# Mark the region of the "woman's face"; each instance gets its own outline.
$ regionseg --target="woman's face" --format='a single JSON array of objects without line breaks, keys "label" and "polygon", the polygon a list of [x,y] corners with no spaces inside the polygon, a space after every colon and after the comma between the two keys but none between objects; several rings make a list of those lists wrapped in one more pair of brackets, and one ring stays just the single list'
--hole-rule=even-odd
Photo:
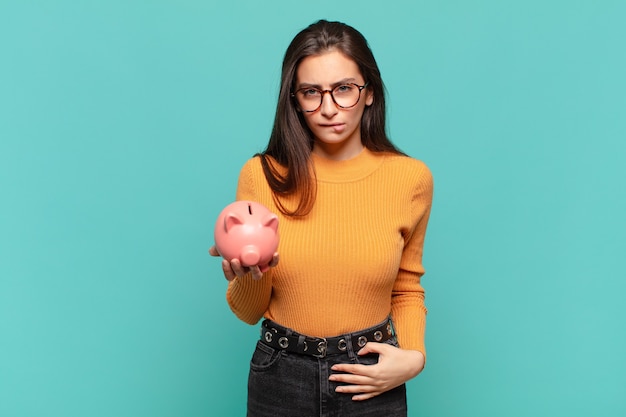
[{"label": "woman's face", "polygon": [[[314,135],[313,152],[332,159],[348,159],[357,155],[363,148],[360,129],[361,120],[365,107],[373,104],[373,94],[366,88],[361,91],[360,99],[354,107],[346,108],[338,107],[329,93],[322,94],[322,105],[316,111],[308,112],[302,111],[307,125]],[[366,83],[355,62],[338,51],[331,51],[316,55],[310,56],[302,60],[297,69],[295,91],[309,87],[319,90],[332,90],[341,85],[355,84],[362,86]],[[342,93],[336,90],[335,99]]]}]

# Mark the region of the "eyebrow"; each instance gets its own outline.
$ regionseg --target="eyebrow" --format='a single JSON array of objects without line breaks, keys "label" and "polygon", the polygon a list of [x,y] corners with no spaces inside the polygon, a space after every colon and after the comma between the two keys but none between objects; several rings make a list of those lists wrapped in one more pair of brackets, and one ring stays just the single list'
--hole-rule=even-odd
[{"label": "eyebrow", "polygon": [[[331,84],[331,89],[343,84],[352,83],[356,83],[356,78],[345,78],[343,79]],[[307,83],[300,83],[299,85],[298,83],[296,90],[309,87],[316,88],[321,90],[323,89],[321,85],[317,84]]]}]

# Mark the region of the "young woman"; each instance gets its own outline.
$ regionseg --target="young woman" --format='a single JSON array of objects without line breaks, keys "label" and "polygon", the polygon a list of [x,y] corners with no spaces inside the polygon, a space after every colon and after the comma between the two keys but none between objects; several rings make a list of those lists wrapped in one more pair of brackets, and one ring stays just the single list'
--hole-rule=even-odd
[{"label": "young woman", "polygon": [[[227,300],[235,315],[251,325],[264,318],[260,339],[252,358],[248,386],[248,416],[406,416],[405,382],[419,374],[425,363],[424,335],[426,311],[420,278],[423,274],[422,251],[431,205],[433,187],[431,173],[424,164],[401,153],[386,136],[384,86],[375,60],[365,38],[353,28],[342,23],[321,20],[300,32],[288,46],[282,68],[282,80],[273,130],[267,148],[244,165],[239,180],[236,199],[258,201],[279,215],[280,244],[269,269],[263,274],[257,266],[246,268],[236,259],[222,261],[223,272],[228,281]],[[219,256],[213,246],[210,255]]]}]

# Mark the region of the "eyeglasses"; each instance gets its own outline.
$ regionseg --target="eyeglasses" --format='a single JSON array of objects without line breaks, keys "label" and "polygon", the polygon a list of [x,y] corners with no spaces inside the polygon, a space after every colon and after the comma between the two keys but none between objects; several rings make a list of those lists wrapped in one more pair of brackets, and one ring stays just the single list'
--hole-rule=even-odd
[{"label": "eyeglasses", "polygon": [[361,92],[369,83],[362,85],[363,86],[353,83],[346,83],[335,87],[331,90],[322,90],[312,87],[305,87],[297,90],[290,95],[296,98],[301,110],[305,112],[315,112],[321,107],[324,95],[330,93],[332,100],[338,108],[347,109],[354,107],[359,102],[360,98]]}]

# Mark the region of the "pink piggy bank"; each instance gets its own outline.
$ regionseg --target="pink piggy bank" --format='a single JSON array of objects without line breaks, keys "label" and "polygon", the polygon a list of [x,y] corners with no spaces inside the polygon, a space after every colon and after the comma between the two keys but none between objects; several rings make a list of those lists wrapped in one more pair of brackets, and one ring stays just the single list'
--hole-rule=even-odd
[{"label": "pink piggy bank", "polygon": [[269,270],[269,263],[277,249],[279,240],[278,229],[278,217],[262,204],[250,201],[237,201],[225,207],[219,215],[215,226],[214,235],[217,251],[226,260],[239,259],[243,266],[250,266],[259,265],[261,272]]}]

